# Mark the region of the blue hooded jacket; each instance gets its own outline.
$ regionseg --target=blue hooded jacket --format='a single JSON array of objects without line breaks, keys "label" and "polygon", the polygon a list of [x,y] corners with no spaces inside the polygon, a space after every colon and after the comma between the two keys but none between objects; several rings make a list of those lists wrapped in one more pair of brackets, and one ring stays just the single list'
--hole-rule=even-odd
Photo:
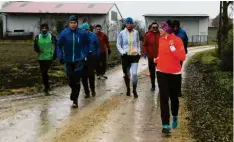
[{"label": "blue hooded jacket", "polygon": [[98,39],[96,35],[96,34],[93,33],[89,31],[88,34],[90,42],[89,47],[89,52],[91,55],[98,56],[100,55],[100,44]]},{"label": "blue hooded jacket", "polygon": [[175,35],[180,38],[181,38],[181,39],[183,42],[186,54],[187,54],[188,38],[186,32],[181,28],[180,27],[176,33],[175,31]]},{"label": "blue hooded jacket", "polygon": [[63,59],[67,63],[71,63],[78,62],[84,60],[87,56],[88,55],[89,39],[88,34],[83,30],[78,28],[74,31],[73,31],[69,28],[65,28],[60,34],[58,39],[57,46],[57,58],[58,60]]}]

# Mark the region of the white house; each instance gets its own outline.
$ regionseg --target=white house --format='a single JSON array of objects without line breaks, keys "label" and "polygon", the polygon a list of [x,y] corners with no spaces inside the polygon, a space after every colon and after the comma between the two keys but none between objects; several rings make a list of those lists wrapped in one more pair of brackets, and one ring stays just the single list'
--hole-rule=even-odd
[{"label": "white house", "polygon": [[112,3],[75,3],[41,2],[10,2],[10,4],[3,8],[1,11],[3,18],[3,34],[8,33],[18,33],[33,32],[35,35],[39,33],[39,25],[42,23],[47,22],[52,30],[56,30],[56,25],[58,22],[67,23],[70,15],[77,15],[79,19],[79,24],[82,24],[84,20],[93,26],[99,24],[103,26],[103,30],[109,34],[110,41],[115,41],[117,37],[117,33],[121,30],[119,26],[113,26],[121,20],[122,16],[116,4]]},{"label": "white house", "polygon": [[147,14],[143,15],[145,18],[146,32],[148,27],[152,22],[156,21],[160,26],[160,24],[162,21],[171,20],[179,20],[180,22],[181,27],[186,31],[189,39],[189,42],[207,42],[209,21],[209,16],[206,14]]}]

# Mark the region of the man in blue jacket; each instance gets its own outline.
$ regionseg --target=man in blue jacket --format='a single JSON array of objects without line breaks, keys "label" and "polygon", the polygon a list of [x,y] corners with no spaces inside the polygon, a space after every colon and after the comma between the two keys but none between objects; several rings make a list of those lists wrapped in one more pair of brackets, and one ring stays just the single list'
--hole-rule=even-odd
[{"label": "man in blue jacket", "polygon": [[[173,29],[174,27],[174,34],[178,37],[180,37],[183,42],[185,50],[186,55],[187,53],[188,39],[186,32],[180,27],[180,22],[178,20],[174,20],[172,23]],[[182,66],[182,63],[181,64]]]},{"label": "man in blue jacket", "polygon": [[88,53],[89,41],[88,34],[83,30],[78,28],[78,20],[76,16],[73,15],[69,17],[69,24],[67,28],[66,28],[60,33],[57,44],[57,59],[59,60],[61,64],[65,64],[65,68],[67,75],[69,78],[69,85],[71,88],[71,94],[70,98],[73,102],[73,108],[77,108],[78,106],[78,100],[80,89],[80,81],[82,77],[84,74],[84,65],[86,62],[87,57]]},{"label": "man in blue jacket", "polygon": [[85,67],[85,71],[84,78],[82,78],[82,82],[85,92],[86,95],[85,98],[89,98],[90,96],[90,92],[88,84],[88,79],[93,98],[96,94],[95,89],[95,74],[94,72],[97,66],[97,61],[99,55],[100,57],[100,46],[99,41],[95,33],[90,32],[89,27],[90,26],[86,23],[83,23],[81,27],[83,29],[86,31],[89,37],[90,44],[89,45],[89,50],[87,59],[87,63]]}]

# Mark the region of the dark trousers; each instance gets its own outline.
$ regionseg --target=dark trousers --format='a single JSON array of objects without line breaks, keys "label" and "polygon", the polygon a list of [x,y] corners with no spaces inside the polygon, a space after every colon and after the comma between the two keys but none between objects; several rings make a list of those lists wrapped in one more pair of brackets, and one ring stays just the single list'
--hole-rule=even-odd
[{"label": "dark trousers", "polygon": [[39,60],[40,69],[42,77],[42,80],[45,87],[47,90],[49,87],[49,80],[48,71],[51,66],[52,62],[52,60]]},{"label": "dark trousers", "polygon": [[152,84],[152,88],[155,88],[155,78],[156,70],[155,69],[156,67],[154,62],[153,59],[148,58],[148,65],[150,73],[151,83]]},{"label": "dark trousers", "polygon": [[97,64],[97,75],[100,76],[105,74],[107,65],[107,57],[106,52],[101,53],[103,52],[101,52],[98,60],[99,62]]},{"label": "dark trousers", "polygon": [[84,70],[75,71],[75,70],[77,67],[76,63],[66,63],[66,67],[68,71],[67,77],[68,75],[69,86],[70,86],[72,91],[71,94],[70,98],[71,100],[76,101],[78,99],[80,91],[80,81],[82,77],[84,74]]},{"label": "dark trousers", "polygon": [[173,116],[178,116],[179,105],[179,101],[178,96],[181,92],[181,76],[179,73],[178,75],[161,73],[162,72],[157,72],[157,77],[159,89],[160,97],[160,104],[161,114],[162,124],[165,125],[169,125],[170,116],[169,105],[169,99],[170,97],[171,105],[171,111]]},{"label": "dark trousers", "polygon": [[[90,85],[90,88],[93,93],[94,91],[95,93],[95,75],[96,63],[97,57],[92,55],[89,55],[87,59],[87,62],[84,68],[84,75],[82,77],[82,82],[85,92],[86,95],[90,93],[89,88]],[[88,81],[89,82],[89,86],[88,83]]]}]

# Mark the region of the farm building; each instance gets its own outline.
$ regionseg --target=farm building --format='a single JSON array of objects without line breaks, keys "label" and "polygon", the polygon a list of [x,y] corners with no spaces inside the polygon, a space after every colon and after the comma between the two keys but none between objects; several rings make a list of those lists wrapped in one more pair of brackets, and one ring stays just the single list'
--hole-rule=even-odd
[{"label": "farm building", "polygon": [[206,14],[147,14],[142,16],[146,17],[145,18],[146,31],[149,24],[150,24],[155,21],[160,24],[162,22],[160,21],[169,20],[179,20],[180,22],[181,27],[186,31],[189,39],[189,42],[207,42],[208,38],[208,34],[209,16]]},{"label": "farm building", "polygon": [[121,14],[116,4],[112,3],[66,3],[44,2],[10,2],[7,6],[3,7],[1,11],[3,18],[3,36],[7,34],[18,34],[33,33],[34,36],[39,33],[39,25],[45,22],[49,24],[51,31],[56,33],[60,29],[64,27],[68,22],[68,17],[73,14],[79,17],[79,25],[84,22],[88,22],[92,26],[99,24],[103,26],[103,30],[109,34],[110,41],[115,41],[117,37],[117,33],[122,29],[118,26],[122,18]]}]

